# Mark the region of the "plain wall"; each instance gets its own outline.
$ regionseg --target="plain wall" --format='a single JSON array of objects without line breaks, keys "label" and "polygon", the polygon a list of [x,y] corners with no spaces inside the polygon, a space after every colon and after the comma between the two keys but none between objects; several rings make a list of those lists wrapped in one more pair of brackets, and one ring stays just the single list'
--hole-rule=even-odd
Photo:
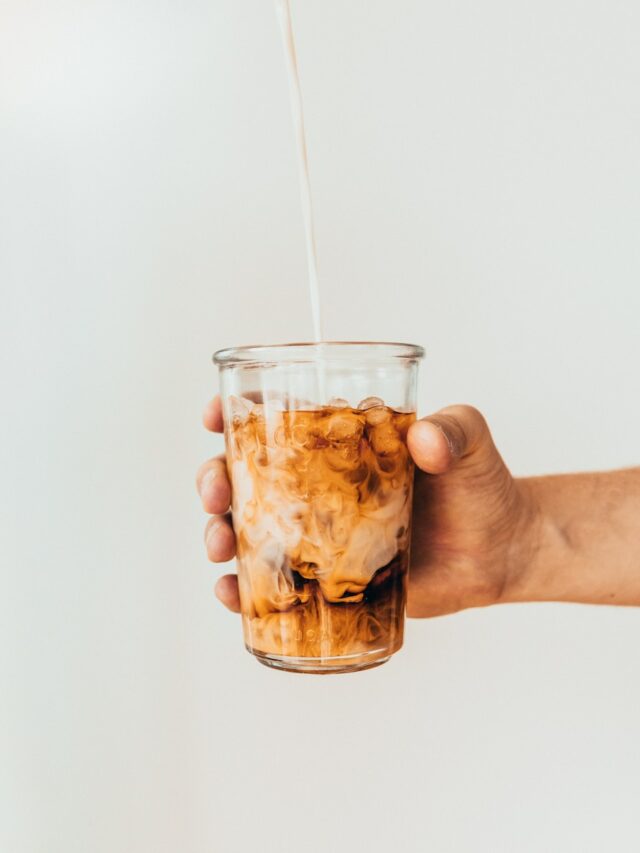
[{"label": "plain wall", "polygon": [[[317,679],[273,672],[259,666],[243,649],[239,620],[216,603],[211,588],[223,569],[207,563],[202,541],[204,520],[194,488],[195,468],[222,446],[200,426],[200,411],[217,386],[210,353],[225,345],[310,338],[303,236],[284,61],[271,0],[8,0],[0,5],[1,564],[0,849],[9,853],[205,853],[384,850],[471,853],[634,851],[639,850],[640,738],[640,612],[565,605],[508,606],[409,624],[405,648],[389,665],[357,676]],[[621,0],[426,3],[415,0],[293,0],[306,110],[327,338],[408,340],[426,346],[420,410],[466,401],[483,409],[515,475],[626,466],[638,463],[640,266],[640,4]]]}]

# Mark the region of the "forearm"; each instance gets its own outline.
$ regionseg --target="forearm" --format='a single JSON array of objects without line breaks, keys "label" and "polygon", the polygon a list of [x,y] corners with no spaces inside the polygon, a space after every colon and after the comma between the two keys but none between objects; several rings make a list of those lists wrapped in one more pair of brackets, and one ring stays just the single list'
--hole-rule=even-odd
[{"label": "forearm", "polygon": [[563,475],[529,478],[517,481],[530,510],[526,536],[521,546],[521,563],[517,568],[508,592],[508,601],[558,601],[626,605],[640,605],[640,467],[610,472]]}]

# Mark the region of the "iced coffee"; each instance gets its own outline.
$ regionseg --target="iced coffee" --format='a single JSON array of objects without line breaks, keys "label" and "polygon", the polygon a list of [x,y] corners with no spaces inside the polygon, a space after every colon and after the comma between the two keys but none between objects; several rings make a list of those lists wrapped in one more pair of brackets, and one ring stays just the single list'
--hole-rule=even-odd
[{"label": "iced coffee", "polygon": [[421,346],[382,342],[323,342],[231,348],[217,352],[228,466],[232,487],[232,512],[237,544],[239,589],[245,645],[265,665],[292,671],[321,673],[358,671],[382,663],[402,646],[409,555],[413,468],[406,444],[407,432],[415,417],[418,365],[424,354]]},{"label": "iced coffee", "polygon": [[246,644],[252,652],[272,663],[289,659],[304,660],[312,671],[317,664],[340,667],[346,662],[366,665],[381,662],[401,646],[409,553],[413,469],[406,445],[406,433],[415,415],[395,411],[373,397],[352,408],[342,402],[315,409],[256,404],[245,398],[232,401],[232,417],[227,424],[227,452],[233,492],[233,520],[236,533],[240,594]]}]

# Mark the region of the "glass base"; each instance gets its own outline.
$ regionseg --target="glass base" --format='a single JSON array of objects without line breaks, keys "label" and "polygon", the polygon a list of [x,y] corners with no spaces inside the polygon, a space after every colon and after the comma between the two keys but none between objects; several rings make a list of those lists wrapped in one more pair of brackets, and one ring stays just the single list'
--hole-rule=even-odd
[{"label": "glass base", "polygon": [[355,655],[350,655],[331,658],[297,657],[287,657],[269,654],[252,649],[247,646],[247,650],[256,657],[259,662],[268,667],[289,672],[321,675],[330,674],[342,674],[370,669],[386,663],[392,657],[389,649],[376,650]]}]

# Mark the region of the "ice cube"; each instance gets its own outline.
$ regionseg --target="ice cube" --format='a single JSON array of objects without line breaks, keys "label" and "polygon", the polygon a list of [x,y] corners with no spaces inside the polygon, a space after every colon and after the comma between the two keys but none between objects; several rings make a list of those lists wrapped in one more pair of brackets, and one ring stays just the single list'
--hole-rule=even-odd
[{"label": "ice cube", "polygon": [[391,423],[383,423],[374,427],[369,433],[369,439],[376,454],[385,455],[396,453],[401,448],[401,443],[397,432]]},{"label": "ice cube", "polygon": [[372,426],[376,426],[384,423],[391,419],[391,412],[385,407],[376,406],[367,410],[366,419],[368,424]]},{"label": "ice cube", "polygon": [[345,408],[349,406],[348,400],[338,397],[332,397],[328,402],[327,406],[334,408]]},{"label": "ice cube", "polygon": [[363,424],[361,417],[352,413],[348,414],[335,413],[330,417],[327,424],[326,435],[330,440],[339,441],[359,441],[363,430]]},{"label": "ice cube", "polygon": [[357,408],[361,410],[367,410],[372,408],[384,406],[384,401],[378,397],[372,396],[364,399],[359,403]]}]

